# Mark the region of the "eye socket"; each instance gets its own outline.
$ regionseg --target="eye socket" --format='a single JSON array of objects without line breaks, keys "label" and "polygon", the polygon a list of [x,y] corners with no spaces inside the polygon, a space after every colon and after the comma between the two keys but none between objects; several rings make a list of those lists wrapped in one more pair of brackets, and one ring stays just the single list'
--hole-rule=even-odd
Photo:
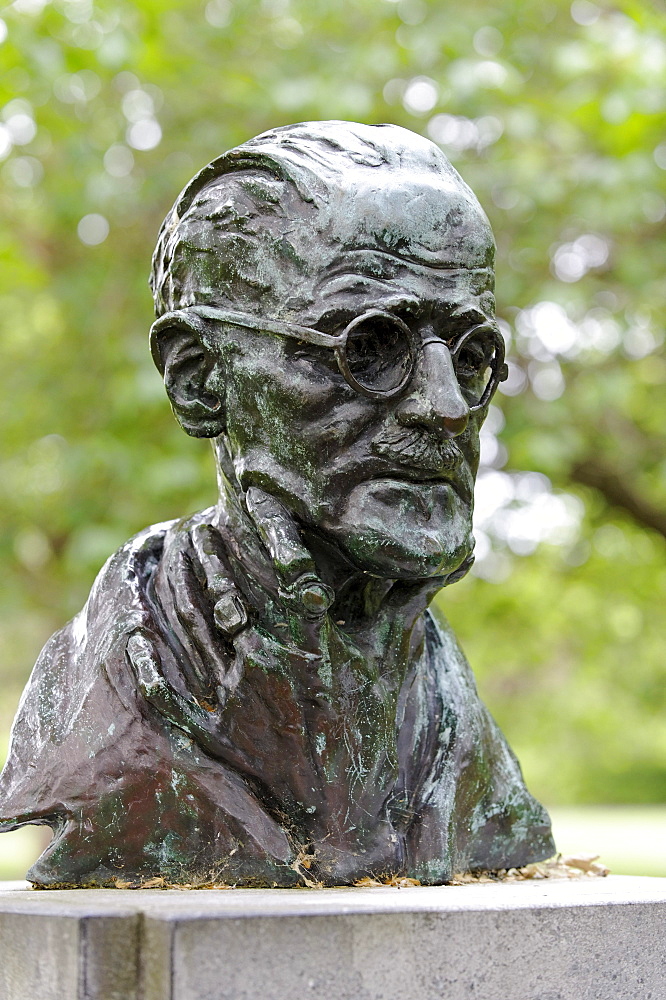
[{"label": "eye socket", "polygon": [[398,317],[376,311],[362,316],[349,325],[345,349],[346,368],[356,382],[367,391],[382,393],[390,392],[402,386],[410,375],[413,365],[413,344],[409,329]]},{"label": "eye socket", "polygon": [[479,327],[470,331],[458,340],[452,351],[452,359],[457,378],[464,396],[472,407],[486,402],[488,393],[493,391],[504,357],[504,346],[498,331],[490,327]]}]

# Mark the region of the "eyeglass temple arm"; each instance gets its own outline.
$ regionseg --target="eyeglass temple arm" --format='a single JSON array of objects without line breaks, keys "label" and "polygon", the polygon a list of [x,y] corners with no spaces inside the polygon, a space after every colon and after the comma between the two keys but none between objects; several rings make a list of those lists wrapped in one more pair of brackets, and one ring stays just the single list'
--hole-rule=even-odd
[{"label": "eyeglass temple arm", "polygon": [[206,306],[196,306],[166,313],[153,324],[152,332],[156,333],[175,321],[181,320],[190,325],[192,314],[204,319],[211,319],[262,332],[274,333],[314,345],[334,349],[342,344],[345,337],[328,334],[292,323],[255,317],[246,313]]}]

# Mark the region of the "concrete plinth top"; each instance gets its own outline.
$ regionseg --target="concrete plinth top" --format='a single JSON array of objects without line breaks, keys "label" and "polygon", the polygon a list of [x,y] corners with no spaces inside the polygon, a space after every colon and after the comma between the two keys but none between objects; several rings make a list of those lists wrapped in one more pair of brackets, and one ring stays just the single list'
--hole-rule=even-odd
[{"label": "concrete plinth top", "polygon": [[482,1000],[664,1000],[666,996],[666,878],[611,876],[573,880],[548,879],[523,882],[434,887],[267,890],[32,890],[24,883],[0,883],[0,996],[5,1000],[297,1000],[461,1000],[472,997]]}]

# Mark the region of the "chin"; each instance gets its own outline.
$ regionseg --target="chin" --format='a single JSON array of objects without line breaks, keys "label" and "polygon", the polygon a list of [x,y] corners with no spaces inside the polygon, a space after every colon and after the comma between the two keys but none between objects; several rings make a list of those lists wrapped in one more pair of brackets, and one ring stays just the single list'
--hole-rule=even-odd
[{"label": "chin", "polygon": [[389,480],[375,480],[355,488],[347,499],[344,510],[328,531],[354,564],[373,575],[396,579],[414,580],[450,574],[459,569],[472,553],[474,545],[472,530],[472,507],[447,483],[428,484]]}]

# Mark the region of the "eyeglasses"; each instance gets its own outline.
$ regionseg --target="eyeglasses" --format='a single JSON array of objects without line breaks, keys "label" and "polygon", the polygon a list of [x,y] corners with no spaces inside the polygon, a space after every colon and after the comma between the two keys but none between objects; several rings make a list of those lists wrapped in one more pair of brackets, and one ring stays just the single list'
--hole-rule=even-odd
[{"label": "eyeglasses", "polygon": [[447,347],[460,388],[471,412],[479,411],[488,404],[500,382],[508,378],[504,342],[497,325],[487,322],[474,326],[453,340],[450,345],[437,337],[422,338],[397,315],[378,309],[370,309],[351,320],[340,334],[329,334],[297,324],[255,317],[245,313],[204,306],[194,306],[164,314],[151,327],[151,338],[167,327],[182,325],[203,333],[207,321],[214,320],[262,332],[272,333],[333,350],[339,370],[349,386],[362,395],[377,400],[394,399],[406,393],[413,375],[419,353],[428,343],[437,343]]}]

